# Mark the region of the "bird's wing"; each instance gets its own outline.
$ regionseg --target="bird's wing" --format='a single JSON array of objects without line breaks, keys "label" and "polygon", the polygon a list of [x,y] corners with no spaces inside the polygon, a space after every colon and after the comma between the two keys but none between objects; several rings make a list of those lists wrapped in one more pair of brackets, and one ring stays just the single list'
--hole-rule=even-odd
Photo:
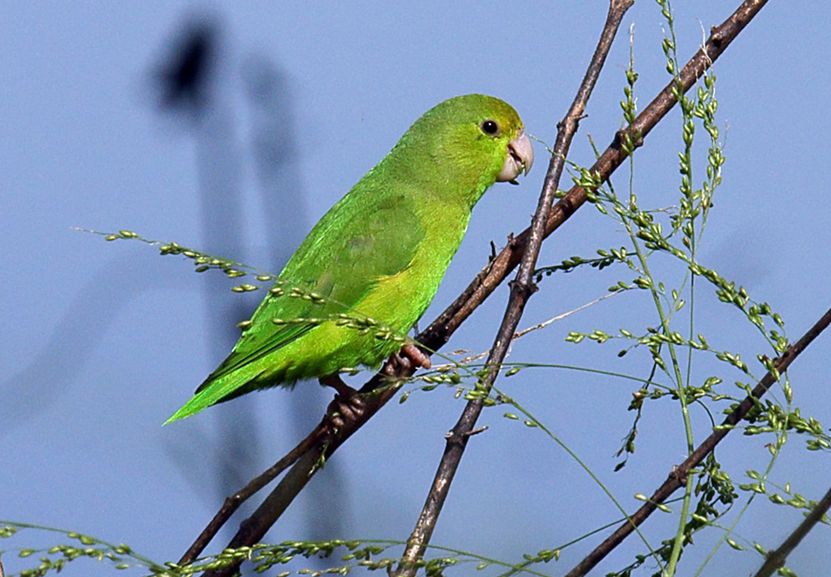
[{"label": "bird's wing", "polygon": [[229,356],[196,391],[199,392],[214,381],[275,351],[310,331],[322,320],[341,313],[349,314],[383,277],[397,274],[409,266],[425,233],[417,214],[412,209],[412,195],[392,195],[373,203],[371,210],[348,210],[337,206],[318,223],[284,269],[277,287],[279,296],[270,293],[254,313],[251,326],[245,331]]}]

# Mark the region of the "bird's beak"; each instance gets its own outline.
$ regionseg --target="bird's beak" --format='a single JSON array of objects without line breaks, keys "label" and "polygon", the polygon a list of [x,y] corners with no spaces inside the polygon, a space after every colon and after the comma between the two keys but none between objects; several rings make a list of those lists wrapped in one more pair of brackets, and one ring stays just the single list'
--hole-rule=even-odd
[{"label": "bird's beak", "polygon": [[533,163],[534,154],[532,145],[530,140],[522,129],[516,137],[508,143],[508,153],[502,168],[497,176],[496,181],[503,182],[514,182],[515,178],[522,173],[527,174],[530,170]]}]

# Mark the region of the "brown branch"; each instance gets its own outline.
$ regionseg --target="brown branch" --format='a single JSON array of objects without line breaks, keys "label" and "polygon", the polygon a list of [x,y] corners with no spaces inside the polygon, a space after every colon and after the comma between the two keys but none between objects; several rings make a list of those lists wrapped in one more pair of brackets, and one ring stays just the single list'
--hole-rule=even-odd
[{"label": "brown branch", "polygon": [[[672,108],[676,104],[675,90],[688,91],[752,19],[765,4],[767,0],[746,0],[725,22],[713,29],[706,43],[682,68],[677,79],[670,82],[636,118],[628,134],[636,146],[641,146],[644,138]],[[487,266],[479,272],[470,284],[444,312],[415,338],[429,350],[438,350],[447,342],[455,331],[472,313],[504,280],[517,265],[528,243],[531,232],[527,229],[511,240]],[[362,393],[375,391],[368,401],[365,413],[355,422],[348,423],[335,439],[327,438],[322,447],[317,445],[312,451],[316,456],[330,457],[339,445],[367,422],[397,392],[395,387],[380,387],[387,381],[379,372],[361,388]],[[545,225],[543,236],[547,237],[560,227],[586,200],[586,190],[576,185],[552,208]],[[621,145],[624,134],[620,132],[589,170],[601,180],[607,180],[627,156]],[[277,519],[282,511],[264,511],[261,506],[243,525],[247,527],[259,527],[258,531],[251,531],[245,543],[239,532],[231,542],[249,545],[256,543]],[[313,475],[316,469],[312,466],[304,471],[307,476]],[[407,378],[412,373],[404,371],[397,376]],[[230,567],[228,572],[215,574],[231,575],[236,567]],[[295,463],[293,470],[299,467],[301,463]],[[295,497],[295,493],[289,496],[289,500]]]},{"label": "brown branch", "polygon": [[[664,482],[638,510],[611,535],[600,544],[569,572],[565,577],[579,577],[584,576],[641,524],[676,490],[684,485],[689,471],[700,463],[714,450],[716,446],[745,416],[758,401],[778,379],[769,371],[752,390],[752,394],[745,398],[701,444],[679,465],[674,467]],[[805,334],[782,355],[773,361],[777,373],[783,373],[814,339],[831,324],[831,309],[829,309]]]},{"label": "brown branch", "polygon": [[831,490],[830,488],[822,498],[805,518],[777,549],[767,553],[765,562],[754,577],[769,577],[780,568],[784,566],[787,557],[799,544],[806,535],[813,529],[816,524],[820,522],[831,506]]},{"label": "brown branch", "polygon": [[489,394],[497,377],[528,300],[537,289],[532,278],[549,216],[570,146],[623,17],[635,0],[610,0],[609,11],[595,51],[575,97],[565,117],[558,125],[557,136],[542,189],[518,272],[511,286],[511,292],[505,313],[486,362],[487,372],[477,385],[477,394],[483,395],[468,401],[458,421],[446,438],[446,446],[424,505],[394,575],[401,577],[411,577],[415,575],[420,560],[430,540],[471,434],[484,406],[483,397]]},{"label": "brown branch", "polygon": [[[386,368],[375,375],[361,390],[364,395],[364,407],[359,419],[346,420],[341,428],[335,433],[329,425],[331,412],[334,408],[334,402],[329,408],[326,415],[315,430],[324,429],[327,434],[319,438],[316,444],[298,459],[286,475],[248,519],[242,522],[239,529],[227,546],[229,549],[257,544],[299,493],[325,460],[342,444],[358,430],[394,396],[400,386],[383,372]],[[240,561],[221,569],[204,573],[205,577],[229,577],[236,574]],[[215,528],[214,533],[218,532],[221,525]],[[210,541],[212,534],[204,544]]]},{"label": "brown branch", "polygon": [[[611,143],[591,167],[590,172],[604,182],[620,166],[627,156],[622,147],[623,138],[628,135],[637,148],[643,145],[643,140],[676,104],[675,92],[679,89],[685,94],[712,65],[765,4],[768,0],[745,0],[730,17],[719,26],[712,28],[710,35],[704,45],[682,68],[676,80],[671,80],[637,117],[629,129],[619,132]],[[436,350],[446,343],[457,328],[495,289],[518,264],[528,242],[530,230],[526,229],[509,243],[476,277],[460,296],[419,336],[418,340],[430,348]],[[575,185],[555,206],[548,219],[545,229],[546,237],[560,227],[587,200],[586,189]]]},{"label": "brown branch", "polygon": [[288,467],[294,464],[300,457],[308,452],[318,444],[327,431],[324,420],[305,438],[298,445],[265,471],[250,481],[245,487],[226,498],[221,508],[185,553],[179,561],[179,565],[185,565],[194,561],[242,503],[268,484]]}]

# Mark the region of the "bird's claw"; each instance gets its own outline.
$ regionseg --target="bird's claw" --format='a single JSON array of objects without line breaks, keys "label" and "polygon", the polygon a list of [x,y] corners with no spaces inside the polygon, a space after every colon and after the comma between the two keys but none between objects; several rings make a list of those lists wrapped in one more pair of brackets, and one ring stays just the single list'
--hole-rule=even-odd
[{"label": "bird's claw", "polygon": [[334,388],[337,392],[336,396],[327,409],[327,417],[330,429],[335,433],[348,424],[353,424],[362,418],[365,412],[365,403],[360,393],[345,383],[337,373],[319,378],[320,384]]},{"label": "bird's claw", "polygon": [[429,369],[432,365],[430,358],[426,355],[414,344],[408,343],[403,346],[399,351],[391,356],[389,361],[384,368],[384,372],[389,376],[395,376],[401,372],[423,368]]},{"label": "bird's claw", "polygon": [[334,432],[340,431],[345,427],[361,420],[365,414],[366,406],[365,402],[360,393],[356,391],[352,394],[345,396],[339,393],[330,404],[327,410],[327,416],[329,425]]},{"label": "bird's claw", "polygon": [[335,389],[340,396],[346,397],[350,397],[358,393],[356,390],[345,383],[337,373],[328,375],[319,378],[320,385],[327,386]]}]

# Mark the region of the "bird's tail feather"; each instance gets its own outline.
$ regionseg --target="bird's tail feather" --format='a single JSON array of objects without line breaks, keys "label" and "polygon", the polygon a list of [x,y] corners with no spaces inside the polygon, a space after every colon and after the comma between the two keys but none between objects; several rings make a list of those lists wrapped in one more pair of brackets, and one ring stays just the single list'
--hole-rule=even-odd
[{"label": "bird's tail feather", "polygon": [[263,374],[264,369],[260,367],[261,363],[257,362],[242,366],[235,370],[213,379],[209,379],[201,385],[196,394],[184,405],[165,421],[164,425],[189,417],[215,404],[234,398],[253,389],[245,386],[255,381]]}]

